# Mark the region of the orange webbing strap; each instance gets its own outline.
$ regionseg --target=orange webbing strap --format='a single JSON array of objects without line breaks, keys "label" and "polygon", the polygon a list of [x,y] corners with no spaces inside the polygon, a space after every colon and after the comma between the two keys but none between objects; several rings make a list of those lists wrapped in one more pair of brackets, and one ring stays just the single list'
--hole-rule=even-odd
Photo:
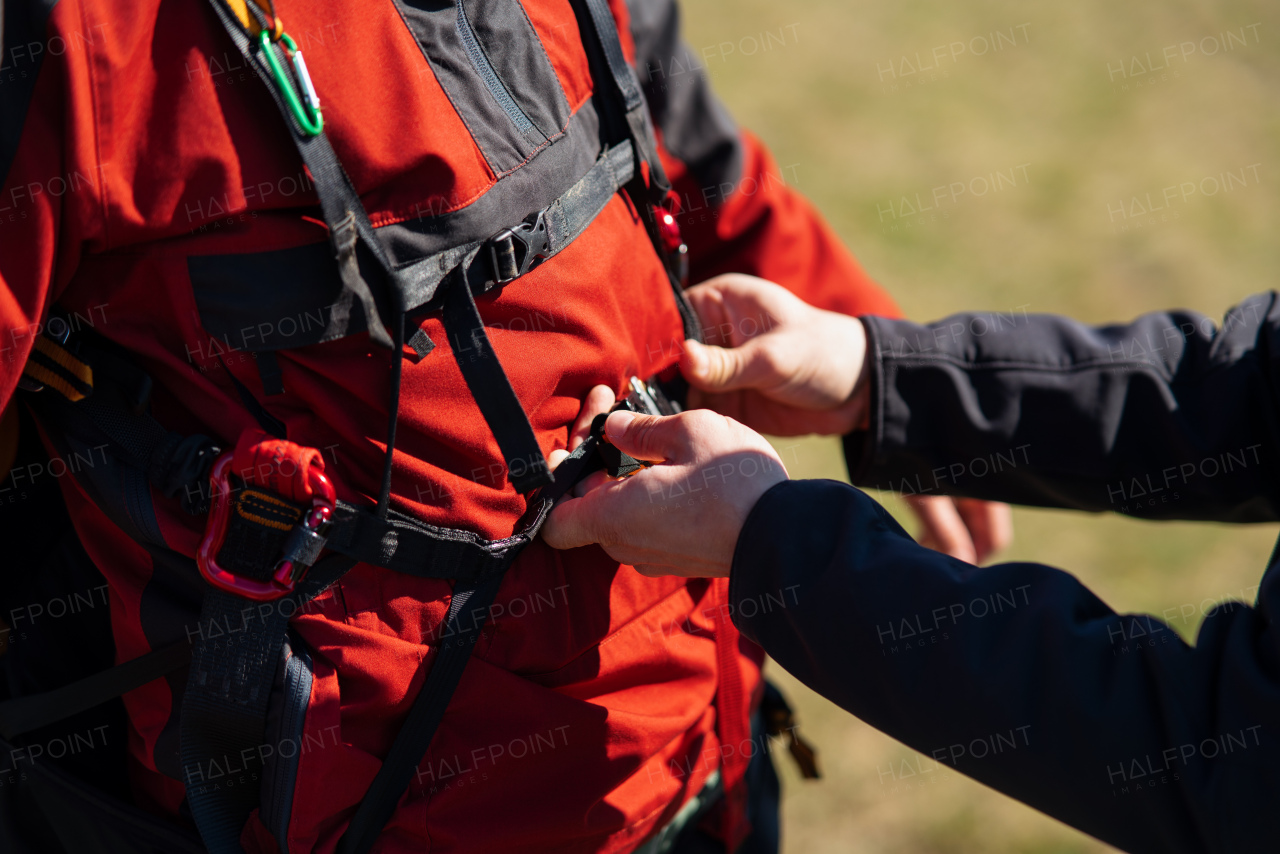
[{"label": "orange webbing strap", "polygon": [[739,648],[740,634],[732,621],[728,579],[717,579],[713,582],[714,596],[718,603],[715,633],[719,679],[716,698],[717,714],[717,733],[720,739],[721,773],[725,795],[721,829],[727,851],[734,852],[751,832],[746,815],[747,796],[745,776],[751,755],[755,752],[751,743],[750,720],[742,678]]},{"label": "orange webbing strap", "polygon": [[250,9],[248,0],[221,0],[232,13],[246,31],[256,38],[262,28],[264,20],[270,25],[273,41],[278,40],[283,32],[283,24],[279,17],[275,14],[273,0],[268,0],[264,3],[253,0],[254,10]]},{"label": "orange webbing strap", "polygon": [[34,346],[24,367],[23,375],[42,386],[56,390],[72,402],[78,402],[93,393],[93,372],[91,367],[62,346],[46,336],[40,336],[35,339]]}]

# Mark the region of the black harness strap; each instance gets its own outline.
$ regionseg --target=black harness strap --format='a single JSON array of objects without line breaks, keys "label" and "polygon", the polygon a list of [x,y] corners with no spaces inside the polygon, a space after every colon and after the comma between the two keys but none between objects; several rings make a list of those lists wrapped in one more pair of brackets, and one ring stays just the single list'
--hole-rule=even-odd
[{"label": "black harness strap", "polygon": [[525,413],[493,349],[469,286],[460,271],[446,293],[442,319],[455,359],[471,393],[497,441],[507,468],[510,481],[520,494],[527,493],[554,480]]},{"label": "black harness strap", "polygon": [[[618,117],[614,101],[605,98],[601,112],[605,123],[620,125],[613,133],[626,133],[634,147],[636,162],[635,175],[626,186],[626,191],[643,220],[651,243],[664,265],[681,318],[685,338],[702,341],[701,325],[684,292],[682,260],[668,252],[657,221],[655,210],[664,206],[671,188],[659,155],[651,117],[638,80],[622,49],[617,27],[606,0],[574,0],[573,5],[584,34],[589,31],[595,38],[584,39],[588,57],[596,81],[613,80],[612,93],[621,100],[624,116]],[[642,162],[648,166],[648,184],[639,167]],[[608,83],[600,83],[600,88],[609,93]],[[599,72],[607,69],[607,76]]]},{"label": "black harness strap", "polygon": [[[636,173],[634,147],[629,139],[604,149],[587,173],[546,208],[527,217],[520,225],[503,231],[487,240],[472,244],[461,257],[454,248],[412,264],[413,268],[423,267],[453,271],[461,266],[474,294],[482,294],[493,287],[507,283],[556,255],[574,241],[595,219],[618,191],[631,183]],[[473,255],[470,250],[478,247],[480,251]]]},{"label": "black harness strap", "polygon": [[[398,313],[403,307],[403,292],[390,259],[374,231],[358,195],[324,134],[307,135],[297,123],[276,86],[269,66],[224,0],[209,0],[235,46],[264,82],[281,113],[314,184],[325,221],[330,230],[330,241],[345,292],[352,294],[361,304],[371,339],[379,345],[391,349],[394,344],[379,312],[372,290],[359,269],[356,250],[359,241],[373,257],[384,274],[389,294],[396,304],[391,308]],[[329,320],[335,338],[344,335],[349,316],[336,305]],[[340,301],[338,305],[349,306],[350,301]]]},{"label": "black harness strap", "polygon": [[649,196],[651,204],[662,204],[671,187],[659,157],[652,121],[637,77],[625,57],[614,18],[606,0],[580,0],[586,7],[588,20],[603,53],[603,57],[611,78],[622,101],[631,138],[636,147],[636,156],[649,165]]},{"label": "black harness strap", "polygon": [[[432,739],[465,669],[466,664],[479,637],[506,570],[521,549],[516,548],[483,580],[466,583],[459,581],[454,590],[443,628],[449,642],[440,645],[439,650],[409,715],[401,727],[387,757],[354,815],[336,849],[337,854],[362,854],[369,851],[396,809]],[[459,621],[464,611],[470,611],[471,619],[464,631]],[[425,658],[422,667],[427,667]]]},{"label": "black harness strap", "polygon": [[180,641],[57,689],[38,694],[11,699],[0,703],[0,736],[9,740],[37,728],[62,720],[99,705],[162,677],[184,666],[191,660],[191,649],[187,643]]},{"label": "black harness strap", "polygon": [[354,565],[354,559],[336,554],[317,563],[292,594],[270,602],[256,603],[217,590],[205,596],[196,636],[181,717],[181,758],[188,805],[210,854],[241,854],[240,836],[251,812],[259,806],[262,765],[275,746],[265,743],[266,717],[271,685],[278,666],[289,619]]},{"label": "black harness strap", "polygon": [[501,553],[524,542],[519,533],[501,540],[487,541],[470,531],[432,526],[391,509],[385,521],[368,510],[339,501],[333,513],[333,526],[326,543],[327,548],[365,563],[401,573],[425,578],[474,580],[484,567],[478,564],[478,557]]},{"label": "black harness strap", "polygon": [[[555,483],[534,495],[514,537],[488,544],[490,559],[475,578],[457,582],[441,634],[451,639],[442,645],[409,715],[337,847],[336,854],[368,854],[399,803],[429,746],[483,629],[504,575],[522,549],[535,538],[557,500],[585,475],[599,466],[596,435],[591,435],[559,466]],[[470,620],[464,630],[460,621],[465,611]]]}]

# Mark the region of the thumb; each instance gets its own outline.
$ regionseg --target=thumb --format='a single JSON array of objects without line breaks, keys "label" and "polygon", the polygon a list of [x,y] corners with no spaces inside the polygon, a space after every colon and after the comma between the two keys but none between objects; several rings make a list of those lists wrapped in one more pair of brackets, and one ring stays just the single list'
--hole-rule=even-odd
[{"label": "thumb", "polygon": [[757,387],[764,384],[773,372],[766,349],[767,345],[765,338],[754,338],[737,347],[727,348],[705,345],[691,339],[685,342],[685,349],[680,362],[681,371],[693,386],[703,391],[718,392]]},{"label": "thumb", "polygon": [[609,415],[605,423],[605,436],[609,443],[633,458],[650,461],[666,461],[683,457],[688,446],[687,435],[681,424],[681,416],[653,416],[621,410]]}]

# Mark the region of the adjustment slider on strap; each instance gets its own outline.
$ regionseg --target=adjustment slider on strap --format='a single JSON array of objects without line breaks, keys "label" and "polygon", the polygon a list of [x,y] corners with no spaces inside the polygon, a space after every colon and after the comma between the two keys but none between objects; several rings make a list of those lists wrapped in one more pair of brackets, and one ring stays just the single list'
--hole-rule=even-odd
[{"label": "adjustment slider on strap", "polygon": [[525,274],[539,262],[552,254],[543,212],[539,211],[531,222],[523,222],[513,228],[505,229],[488,240],[484,246],[490,261],[491,273],[496,284],[505,284]]}]

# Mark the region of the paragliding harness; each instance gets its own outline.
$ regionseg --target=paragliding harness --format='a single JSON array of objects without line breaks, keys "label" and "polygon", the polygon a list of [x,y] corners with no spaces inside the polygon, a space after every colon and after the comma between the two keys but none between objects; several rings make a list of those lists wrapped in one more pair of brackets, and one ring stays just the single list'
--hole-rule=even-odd
[{"label": "paragliding harness", "polygon": [[[127,840],[138,850],[240,852],[241,829],[260,800],[259,785],[209,786],[198,772],[213,757],[238,756],[264,742],[269,695],[287,644],[287,620],[359,562],[421,577],[455,581],[444,626],[455,642],[441,646],[415,704],[336,850],[341,854],[368,852],[397,806],[449,703],[506,571],[539,530],[556,500],[583,476],[601,467],[622,475],[636,462],[618,455],[602,460],[598,429],[552,474],[486,333],[474,298],[513,281],[553,256],[581,234],[620,189],[631,200],[665,266],[687,338],[699,338],[699,324],[684,294],[685,251],[668,204],[669,191],[644,96],[623,51],[607,0],[573,0],[596,87],[601,143],[596,163],[552,203],[494,234],[399,266],[394,264],[323,132],[323,113],[302,56],[269,6],[243,0],[210,0],[242,57],[267,84],[315,185],[342,291],[324,341],[359,330],[360,314],[373,342],[391,351],[391,395],[382,482],[376,506],[362,507],[337,500],[316,452],[287,441],[282,426],[231,373],[227,374],[262,429],[225,454],[211,438],[170,433],[147,413],[152,380],[105,340],[51,317],[26,366],[22,386],[43,430],[61,453],[105,446],[113,462],[78,478],[97,506],[139,543],[164,544],[149,502],[152,488],[209,518],[196,563],[210,588],[203,597],[200,626],[241,625],[235,634],[206,632],[47,693],[0,702],[0,736],[9,741],[39,726],[97,706],[189,664],[181,715],[181,757],[188,804],[201,840],[162,829]],[[428,525],[390,508],[391,475],[404,345],[424,359],[435,345],[421,329],[405,342],[406,316],[438,311],[464,378],[503,455],[511,484],[528,498],[527,510],[508,538],[487,541],[471,532]],[[716,635],[722,677],[719,699],[724,740],[748,737],[736,659],[737,636],[726,621]],[[678,411],[656,382],[634,381],[628,406],[659,415]],[[729,759],[719,775],[731,813],[742,813],[744,763]],[[282,391],[273,351],[255,353],[266,394]],[[269,459],[265,472],[253,462]]]}]

